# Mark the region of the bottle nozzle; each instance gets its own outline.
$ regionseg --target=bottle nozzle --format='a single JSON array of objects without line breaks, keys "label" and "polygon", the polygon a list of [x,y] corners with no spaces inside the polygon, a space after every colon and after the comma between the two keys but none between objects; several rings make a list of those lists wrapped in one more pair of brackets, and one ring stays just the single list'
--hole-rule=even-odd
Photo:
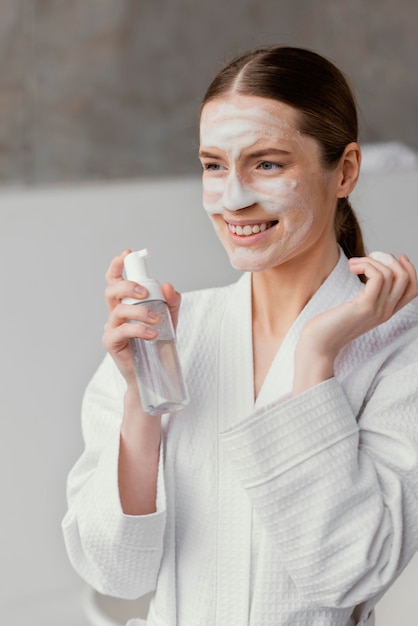
[{"label": "bottle nozzle", "polygon": [[138,256],[143,257],[151,256],[151,253],[149,249],[145,248],[145,249],[140,250],[137,252]]},{"label": "bottle nozzle", "polygon": [[150,255],[150,251],[146,248],[141,250],[131,253],[126,256],[124,260],[125,271],[128,279],[139,283],[143,280],[149,278],[145,259]]},{"label": "bottle nozzle", "polygon": [[150,251],[146,248],[127,255],[124,260],[125,273],[128,280],[136,282],[146,287],[148,291],[148,295],[147,300],[152,299],[165,300],[161,287],[157,281],[148,276],[146,262],[146,257],[150,256]]}]

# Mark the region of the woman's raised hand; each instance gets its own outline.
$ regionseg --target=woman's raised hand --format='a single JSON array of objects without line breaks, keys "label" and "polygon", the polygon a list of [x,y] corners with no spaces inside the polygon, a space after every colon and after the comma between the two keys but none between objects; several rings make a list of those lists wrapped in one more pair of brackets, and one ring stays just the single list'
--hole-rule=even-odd
[{"label": "woman's raised hand", "polygon": [[[148,293],[146,288],[134,282],[125,280],[123,276],[124,259],[132,251],[126,250],[113,259],[106,274],[107,286],[105,292],[105,296],[109,312],[108,320],[105,325],[102,341],[105,348],[111,355],[115,361],[119,369],[129,385],[136,386],[136,381],[132,356],[129,344],[129,338],[137,337],[147,340],[153,339],[158,335],[157,331],[153,326],[159,323],[159,317],[145,306],[134,306],[130,304],[123,304],[122,299],[129,297],[141,301],[146,299]],[[174,327],[176,327],[181,299],[180,293],[176,292],[171,284],[167,283],[161,286],[172,316]],[[139,323],[130,323],[131,319]]]},{"label": "woman's raised hand", "polygon": [[333,376],[335,359],[340,350],[348,343],[363,334],[388,320],[398,311],[418,295],[417,273],[414,267],[404,254],[397,260],[393,255],[377,252],[361,258],[353,258],[349,260],[350,271],[358,275],[363,274],[368,278],[365,287],[353,300],[342,304],[310,320],[303,330],[296,349],[295,358],[295,375],[293,393],[295,395]]}]

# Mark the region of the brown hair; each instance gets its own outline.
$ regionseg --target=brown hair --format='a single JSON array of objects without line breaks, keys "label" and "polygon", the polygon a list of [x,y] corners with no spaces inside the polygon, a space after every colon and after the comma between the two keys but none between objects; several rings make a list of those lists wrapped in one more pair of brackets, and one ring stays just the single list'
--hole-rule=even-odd
[{"label": "brown hair", "polygon": [[[281,47],[261,48],[238,57],[223,68],[215,77],[207,90],[202,103],[202,108],[207,102],[231,91],[241,94],[275,99],[300,110],[300,131],[316,139],[320,144],[322,165],[328,168],[336,167],[348,143],[357,141],[358,130],[357,111],[353,95],[343,73],[329,61],[315,52],[301,48]],[[363,239],[359,224],[348,198],[340,198],[337,203],[334,223],[337,240],[348,257],[365,255]]]}]

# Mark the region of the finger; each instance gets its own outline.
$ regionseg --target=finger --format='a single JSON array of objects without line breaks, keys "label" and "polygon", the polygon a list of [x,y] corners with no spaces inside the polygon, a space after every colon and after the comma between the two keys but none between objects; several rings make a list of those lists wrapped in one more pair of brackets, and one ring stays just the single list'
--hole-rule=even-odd
[{"label": "finger", "polygon": [[412,299],[417,296],[417,277],[415,268],[411,263],[406,255],[402,255],[399,260],[394,256],[390,254],[379,252],[373,252],[370,256],[391,268],[394,274],[394,278],[390,295],[394,308],[393,313],[399,310]]},{"label": "finger", "polygon": [[414,289],[418,291],[418,281],[416,268],[405,254],[402,254],[399,259],[399,263],[403,266],[409,277],[411,285]]},{"label": "finger", "polygon": [[368,280],[365,287],[359,295],[353,302],[358,308],[359,312],[369,318],[373,326],[386,322],[396,311],[397,305],[405,287],[405,283],[393,267],[389,267],[374,259],[366,258],[353,262],[349,267],[354,273],[365,274]]},{"label": "finger", "polygon": [[110,312],[108,321],[105,326],[105,328],[113,329],[119,327],[119,326],[128,322],[135,322],[142,325],[147,324],[158,324],[160,317],[157,313],[149,309],[144,305],[137,306],[130,304],[120,304]]},{"label": "finger", "polygon": [[406,273],[407,277],[406,287],[405,288],[401,298],[399,300],[396,307],[396,311],[400,310],[404,306],[410,302],[418,296],[418,286],[417,273],[415,268],[407,256],[403,254],[399,259],[399,263],[402,267]]},{"label": "finger", "polygon": [[[374,268],[383,275],[384,281],[379,294],[377,293],[379,287],[375,273],[373,284],[369,286],[369,294],[375,291],[376,303],[377,311],[383,321],[388,319],[410,300],[416,283],[413,278],[415,269],[409,261],[408,271],[393,255],[381,252],[374,252],[367,257],[351,260],[350,269],[355,273],[365,273],[370,280]],[[373,285],[374,290],[370,289]]]},{"label": "finger", "polygon": [[108,284],[113,282],[117,280],[123,280],[124,260],[127,255],[131,253],[131,249],[127,249],[112,259],[112,260],[105,275],[106,280]]},{"label": "finger", "polygon": [[362,298],[368,300],[376,306],[380,308],[387,299],[391,291],[394,277],[392,270],[388,266],[376,261],[369,257],[362,257],[360,258],[354,258],[350,259],[350,270],[357,275],[364,274],[368,279],[362,292]]},{"label": "finger", "polygon": [[374,252],[371,256],[390,268],[393,272],[394,275],[391,292],[389,297],[392,301],[394,306],[395,311],[399,302],[400,303],[408,288],[410,281],[410,277],[408,272],[400,261],[393,255],[379,252]]},{"label": "finger", "polygon": [[107,284],[105,291],[105,298],[108,309],[111,310],[121,302],[123,298],[128,297],[134,298],[138,297],[144,297],[142,294],[142,290],[135,289],[135,283],[131,283],[129,287],[121,284],[126,281],[123,274],[124,268],[124,260],[127,255],[131,253],[131,249],[127,249],[112,259],[105,276]]},{"label": "finger", "polygon": [[124,298],[130,298],[138,300],[146,298],[148,294],[147,288],[133,281],[119,280],[115,280],[115,282],[109,283],[105,289],[105,297],[109,311],[111,311],[116,306],[121,303]]},{"label": "finger", "polygon": [[181,303],[181,294],[175,290],[173,286],[169,283],[162,284],[162,290],[165,298],[169,307],[174,326],[176,327]]},{"label": "finger", "polygon": [[151,340],[157,338],[158,332],[153,328],[141,323],[136,323],[126,322],[114,328],[110,327],[109,323],[105,325],[105,331],[103,335],[102,342],[107,351],[111,353],[116,352],[125,347],[130,339],[134,339],[137,338],[145,340]]}]

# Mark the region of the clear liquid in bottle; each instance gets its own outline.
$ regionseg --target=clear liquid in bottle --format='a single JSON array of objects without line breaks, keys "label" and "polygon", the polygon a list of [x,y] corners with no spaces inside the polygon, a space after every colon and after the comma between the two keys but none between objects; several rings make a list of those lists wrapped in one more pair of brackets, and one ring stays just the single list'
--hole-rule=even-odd
[{"label": "clear liquid in bottle", "polygon": [[175,335],[167,305],[162,301],[148,301],[143,304],[160,315],[161,319],[157,325],[153,326],[158,332],[157,338],[153,340],[145,340],[138,338],[129,339],[134,361],[137,382],[144,411],[152,415],[160,415],[167,412],[174,412],[183,408],[188,402],[186,387],[183,378],[176,346]]}]

